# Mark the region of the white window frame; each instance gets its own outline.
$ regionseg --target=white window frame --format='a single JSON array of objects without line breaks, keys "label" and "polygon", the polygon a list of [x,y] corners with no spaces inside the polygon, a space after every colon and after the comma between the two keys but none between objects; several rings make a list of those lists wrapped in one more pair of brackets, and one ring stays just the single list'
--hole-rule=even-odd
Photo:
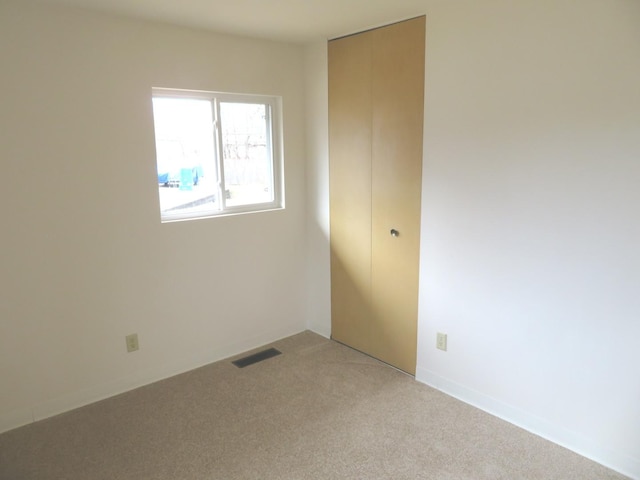
[{"label": "white window frame", "polygon": [[[162,223],[178,221],[275,210],[284,209],[284,165],[282,151],[282,98],[275,96],[203,91],[152,87],[152,97],[202,99],[209,100],[213,108],[215,165],[217,172],[217,188],[218,208],[202,212],[163,213],[159,204],[159,209]],[[267,106],[267,114],[270,121],[266,121],[268,146],[271,152],[271,170],[273,185],[273,201],[265,202],[241,205],[226,205],[227,200],[224,188],[224,175],[222,145],[222,131],[220,125],[220,103],[254,103]]]}]

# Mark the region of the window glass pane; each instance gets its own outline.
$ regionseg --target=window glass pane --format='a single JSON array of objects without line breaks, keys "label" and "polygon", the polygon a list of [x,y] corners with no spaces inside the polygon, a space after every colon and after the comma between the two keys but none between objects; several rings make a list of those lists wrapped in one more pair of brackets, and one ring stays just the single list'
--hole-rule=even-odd
[{"label": "window glass pane", "polygon": [[212,103],[208,100],[187,98],[154,97],[153,101],[160,208],[162,217],[182,216],[219,210],[218,190],[214,148]]},{"label": "window glass pane", "polygon": [[226,205],[231,206],[266,203],[274,201],[271,136],[269,114],[269,105],[264,104],[220,102],[221,129]]}]

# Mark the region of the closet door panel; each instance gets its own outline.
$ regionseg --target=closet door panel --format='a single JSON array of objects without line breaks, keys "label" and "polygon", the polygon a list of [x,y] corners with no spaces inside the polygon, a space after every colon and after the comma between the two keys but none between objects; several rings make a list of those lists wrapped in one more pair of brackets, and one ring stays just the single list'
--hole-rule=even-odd
[{"label": "closet door panel", "polygon": [[[373,107],[372,112],[372,219],[372,307],[375,314],[372,324],[372,335],[376,340],[373,355],[409,373],[415,374],[416,356],[421,192],[422,176],[425,33],[425,19],[422,17],[373,31],[372,82]],[[392,229],[397,231],[397,237],[391,234]]]},{"label": "closet door panel", "polygon": [[371,130],[372,103],[371,92],[371,34],[363,34],[340,39],[329,43],[329,119],[331,256],[332,338],[364,352],[370,351],[371,285]]}]

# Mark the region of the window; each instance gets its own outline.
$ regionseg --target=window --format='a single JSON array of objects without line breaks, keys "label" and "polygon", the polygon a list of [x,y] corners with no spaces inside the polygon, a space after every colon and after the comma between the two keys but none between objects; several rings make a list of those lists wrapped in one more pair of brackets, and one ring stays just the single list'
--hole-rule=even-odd
[{"label": "window", "polygon": [[161,218],[163,222],[227,214],[268,210],[282,207],[282,165],[278,132],[279,120],[279,100],[275,97],[159,89],[153,89],[153,107],[156,148],[157,174]]}]

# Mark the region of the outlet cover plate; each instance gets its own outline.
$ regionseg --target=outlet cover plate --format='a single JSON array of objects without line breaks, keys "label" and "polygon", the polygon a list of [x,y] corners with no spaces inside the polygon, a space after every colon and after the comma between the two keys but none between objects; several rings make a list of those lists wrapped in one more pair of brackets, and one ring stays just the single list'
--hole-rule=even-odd
[{"label": "outlet cover plate", "polygon": [[446,351],[447,349],[447,334],[442,333],[438,332],[437,335],[437,340],[436,347],[441,350]]},{"label": "outlet cover plate", "polygon": [[138,337],[135,333],[126,336],[126,342],[127,352],[130,353],[139,349]]}]

